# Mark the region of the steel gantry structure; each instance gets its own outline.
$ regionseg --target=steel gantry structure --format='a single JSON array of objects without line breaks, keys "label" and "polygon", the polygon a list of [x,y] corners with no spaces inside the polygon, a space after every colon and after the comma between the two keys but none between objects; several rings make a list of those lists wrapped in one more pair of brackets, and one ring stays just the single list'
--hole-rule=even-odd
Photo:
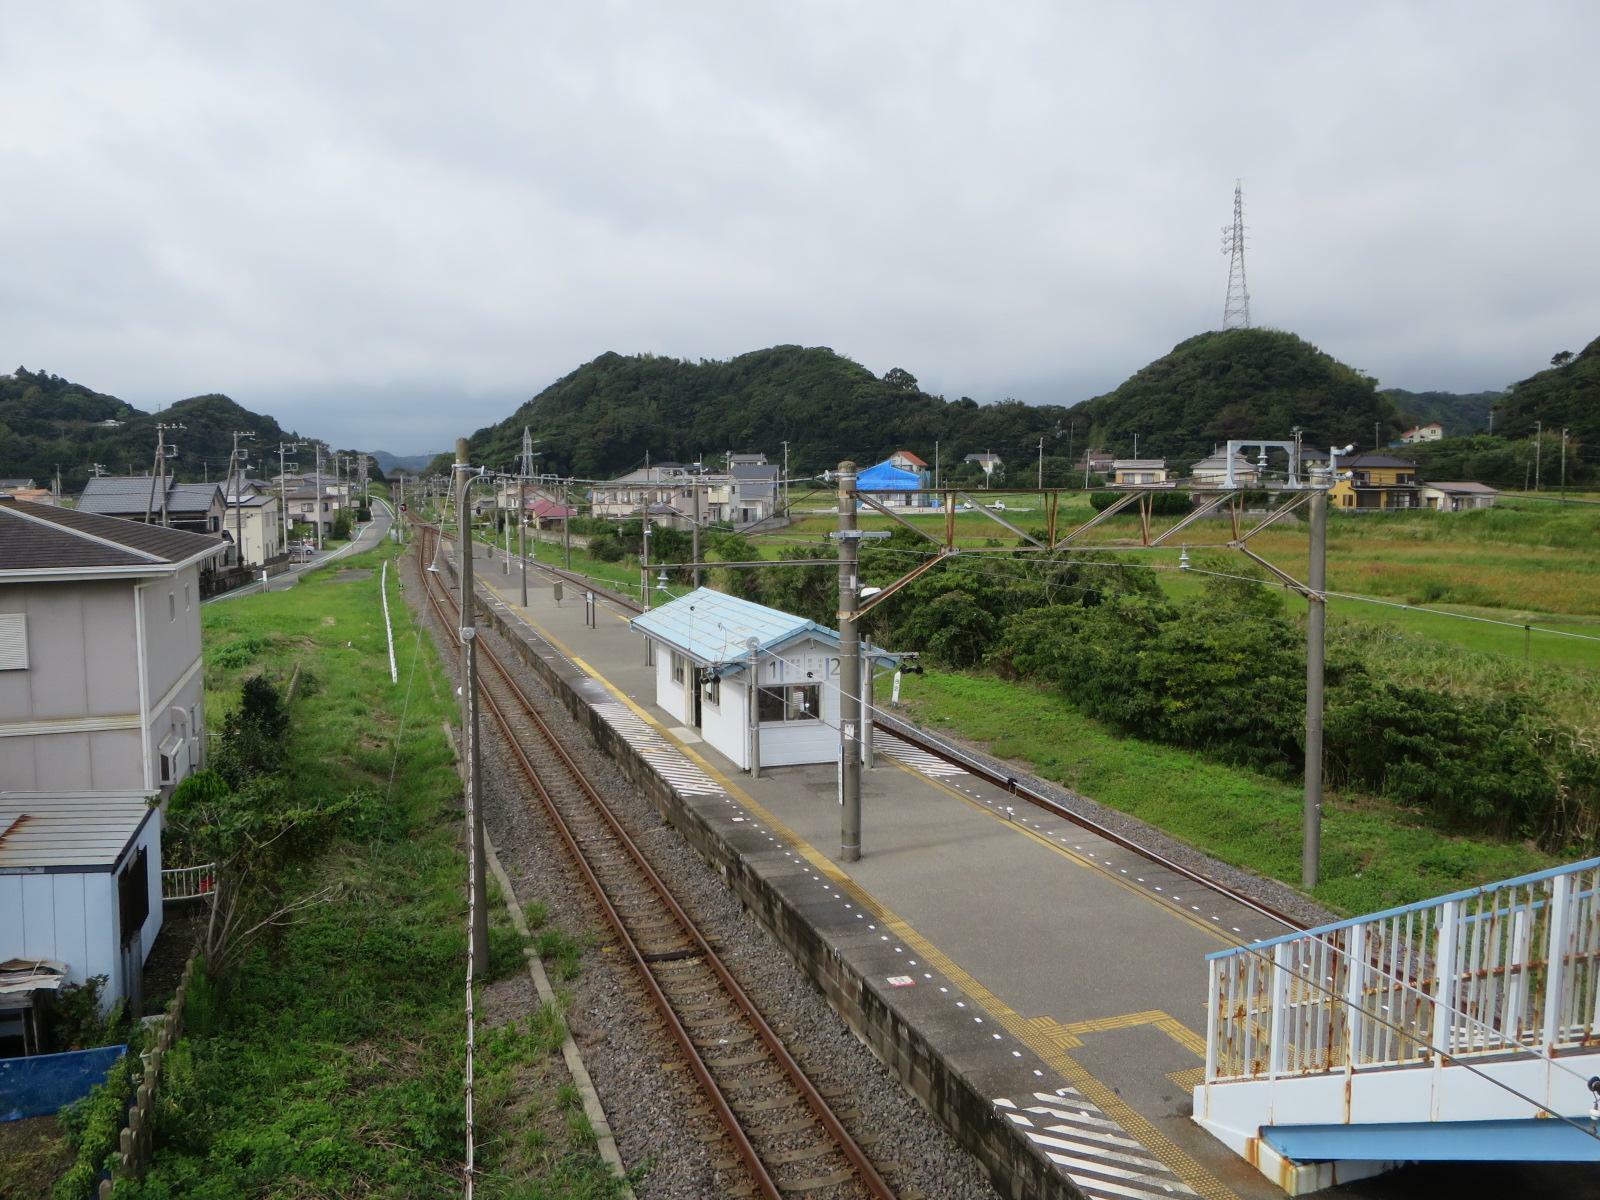
[{"label": "steel gantry structure", "polygon": [[[844,461],[837,470],[839,529],[833,536],[840,544],[838,621],[841,641],[841,859],[855,862],[861,851],[859,744],[861,727],[859,621],[910,583],[960,555],[1052,555],[1064,550],[1135,551],[1161,548],[1208,517],[1226,516],[1229,535],[1224,541],[1182,542],[1185,566],[1191,547],[1236,550],[1267,571],[1277,582],[1303,596],[1308,604],[1302,882],[1308,891],[1318,883],[1322,794],[1323,692],[1326,604],[1326,545],[1327,489],[1333,479],[1334,453],[1320,479],[1300,481],[1297,442],[1229,442],[1229,463],[1236,447],[1282,447],[1291,453],[1290,483],[1274,492],[1271,507],[1251,523],[1245,521],[1245,488],[1226,483],[1202,495],[1192,509],[1164,527],[1158,527],[1155,496],[1172,493],[1172,487],[1129,487],[1093,516],[1077,522],[1062,522],[1062,494],[1082,495],[1081,490],[1056,488],[1007,489],[1007,495],[1039,497],[1046,523],[1042,531],[1029,532],[965,489],[945,488],[890,492],[858,488],[855,463]],[[928,557],[880,588],[863,589],[859,575],[857,513],[863,508],[903,526],[937,548]],[[1309,566],[1306,581],[1299,580],[1249,547],[1253,538],[1303,507],[1309,510]],[[966,547],[957,542],[957,512],[978,513],[1019,539],[1010,547]],[[919,495],[936,497],[943,522],[937,534],[909,520],[880,499],[891,494],[906,503]],[[1083,536],[1121,515],[1138,516],[1138,537],[1086,543]]]}]

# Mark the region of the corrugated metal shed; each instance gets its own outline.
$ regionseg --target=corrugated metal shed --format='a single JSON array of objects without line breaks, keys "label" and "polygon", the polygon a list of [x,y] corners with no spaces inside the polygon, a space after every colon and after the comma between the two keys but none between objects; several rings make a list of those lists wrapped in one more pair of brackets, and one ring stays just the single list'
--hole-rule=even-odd
[{"label": "corrugated metal shed", "polygon": [[112,871],[145,824],[157,811],[148,804],[153,794],[142,792],[0,792],[0,874]]}]

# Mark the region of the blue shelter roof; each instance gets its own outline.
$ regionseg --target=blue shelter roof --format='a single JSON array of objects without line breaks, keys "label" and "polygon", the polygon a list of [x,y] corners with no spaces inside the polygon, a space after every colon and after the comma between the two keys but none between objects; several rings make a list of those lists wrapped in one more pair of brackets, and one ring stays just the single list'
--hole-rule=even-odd
[{"label": "blue shelter roof", "polygon": [[896,468],[887,460],[859,472],[857,480],[858,490],[877,491],[891,490],[900,491],[911,491],[922,487],[917,473]]},{"label": "blue shelter roof", "polygon": [[[707,667],[718,668],[717,674],[730,673],[747,667],[750,654],[749,641],[754,638],[758,652],[772,652],[807,635],[836,648],[839,644],[839,633],[814,621],[704,587],[631,618],[629,625]],[[873,648],[872,657],[879,661],[898,661],[896,657]]]}]

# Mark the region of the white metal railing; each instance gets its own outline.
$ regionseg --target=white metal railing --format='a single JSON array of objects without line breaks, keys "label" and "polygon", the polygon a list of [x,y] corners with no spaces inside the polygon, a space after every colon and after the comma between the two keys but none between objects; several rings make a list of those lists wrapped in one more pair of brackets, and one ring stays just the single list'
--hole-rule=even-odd
[{"label": "white metal railing", "polygon": [[194,866],[166,869],[161,872],[162,901],[181,901],[208,898],[213,894],[215,883],[215,863],[209,863]]},{"label": "white metal railing", "polygon": [[1544,1054],[1600,1044],[1600,858],[1574,864],[1210,955],[1206,1082],[1259,1079],[1430,1063],[1436,1058],[1527,1052]]}]

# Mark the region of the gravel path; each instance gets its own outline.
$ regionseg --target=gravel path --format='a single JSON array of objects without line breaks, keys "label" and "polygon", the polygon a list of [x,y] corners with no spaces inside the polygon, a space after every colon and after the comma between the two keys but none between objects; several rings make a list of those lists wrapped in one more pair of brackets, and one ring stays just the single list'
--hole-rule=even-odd
[{"label": "gravel path", "polygon": [[[570,984],[569,1026],[579,1044],[629,1168],[646,1167],[639,1200],[676,1200],[727,1195],[726,1148],[691,1076],[659,1025],[632,970],[623,960],[536,801],[525,793],[518,769],[486,718],[483,765],[485,821],[521,902],[544,901],[553,925],[592,943],[578,978]],[[520,684],[593,782],[794,1054],[838,1108],[846,1124],[901,1193],[951,1200],[990,1200],[998,1196],[980,1168],[854,1036],[784,952],[728,891],[718,875],[688,847],[530,672],[507,652]],[[419,611],[426,608],[420,576],[409,556],[404,562],[408,598]],[[484,633],[497,650],[503,647],[497,634]]]}]

